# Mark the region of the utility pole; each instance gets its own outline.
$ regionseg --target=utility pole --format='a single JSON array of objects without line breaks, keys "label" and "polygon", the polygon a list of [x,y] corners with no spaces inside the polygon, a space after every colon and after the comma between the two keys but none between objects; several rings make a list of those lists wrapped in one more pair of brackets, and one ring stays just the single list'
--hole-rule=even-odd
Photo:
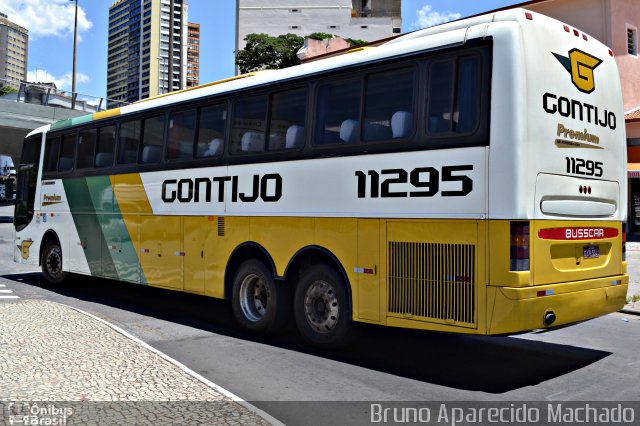
[{"label": "utility pole", "polygon": [[72,109],[75,109],[76,93],[76,64],[77,44],[77,40],[78,6],[78,0],[75,0],[75,9],[74,32],[73,57],[72,80]]}]

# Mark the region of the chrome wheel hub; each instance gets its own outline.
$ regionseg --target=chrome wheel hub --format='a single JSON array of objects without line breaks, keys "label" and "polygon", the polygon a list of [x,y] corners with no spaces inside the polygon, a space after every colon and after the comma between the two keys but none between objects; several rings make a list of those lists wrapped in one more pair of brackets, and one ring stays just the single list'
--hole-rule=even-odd
[{"label": "chrome wheel hub", "polygon": [[339,318],[339,306],[335,290],[333,286],[325,281],[320,280],[315,282],[310,286],[305,295],[304,304],[305,316],[310,325],[319,333],[327,333],[332,331],[337,325]]},{"label": "chrome wheel hub", "polygon": [[248,321],[256,322],[263,318],[267,312],[270,294],[262,279],[257,274],[248,274],[243,280],[240,287],[239,301],[243,314]]}]

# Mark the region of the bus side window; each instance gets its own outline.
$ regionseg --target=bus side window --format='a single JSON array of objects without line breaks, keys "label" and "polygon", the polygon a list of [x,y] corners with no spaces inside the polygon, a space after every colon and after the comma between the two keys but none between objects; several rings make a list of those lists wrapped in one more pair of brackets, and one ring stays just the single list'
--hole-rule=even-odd
[{"label": "bus side window", "polygon": [[267,96],[253,96],[238,99],[234,103],[232,122],[231,138],[231,153],[263,152],[265,148],[266,115],[267,105]]},{"label": "bus side window", "polygon": [[181,159],[189,159],[193,158],[193,147],[195,135],[196,119],[196,109],[180,111],[172,112],[169,116],[169,121],[167,141],[167,151],[166,156],[168,160]]},{"label": "bus side window", "polygon": [[144,119],[142,142],[142,149],[140,161],[142,164],[158,163],[162,160],[162,148],[164,133],[165,115],[160,115]]},{"label": "bus side window", "polygon": [[364,141],[372,141],[396,138],[406,138],[412,135],[414,127],[413,120],[415,73],[413,69],[405,69],[373,74],[367,77],[366,86],[365,115],[364,120],[363,137]]},{"label": "bus side window", "polygon": [[131,164],[137,162],[139,141],[140,141],[141,125],[140,120],[131,120],[133,121],[123,122],[120,126],[117,159],[118,164]]},{"label": "bus side window", "polygon": [[78,169],[82,169],[89,168],[93,167],[95,146],[97,137],[97,129],[87,129],[80,132],[78,140]]},{"label": "bus side window", "polygon": [[271,98],[271,114],[269,122],[269,133],[268,150],[275,151],[287,149],[299,149],[304,145],[305,134],[304,130],[305,124],[307,100],[307,93],[306,89],[299,89],[273,94]]},{"label": "bus side window", "polygon": [[480,57],[475,55],[466,55],[432,63],[429,69],[428,110],[427,130],[431,134],[463,134],[470,133],[476,130],[479,120],[479,100],[480,96],[479,83],[481,71]]},{"label": "bus side window", "polygon": [[464,56],[459,59],[458,66],[458,87],[454,115],[457,119],[454,123],[454,131],[458,133],[466,133],[474,131],[478,125],[479,115],[478,101],[479,96],[480,59],[476,56]]},{"label": "bus side window", "polygon": [[336,83],[329,83],[321,85],[318,90],[316,109],[316,124],[314,144],[318,145],[355,142],[359,140],[359,131],[360,105],[362,81],[359,77]]},{"label": "bus side window", "polygon": [[427,124],[428,132],[433,134],[446,133],[450,132],[451,127],[452,101],[454,78],[454,59],[432,63],[429,69],[428,110],[428,117]]},{"label": "bus side window", "polygon": [[76,133],[69,133],[62,136],[62,142],[60,148],[60,154],[58,164],[58,172],[65,172],[70,171],[73,169],[75,157],[76,137]]},{"label": "bus side window", "polygon": [[44,164],[44,172],[53,172],[57,171],[58,160],[61,141],[61,136],[52,137],[47,135],[46,144]]},{"label": "bus side window", "polygon": [[99,128],[95,161],[95,167],[98,168],[110,167],[113,163],[113,155],[115,143],[115,125],[108,126]]},{"label": "bus side window", "polygon": [[212,106],[204,107],[199,110],[199,123],[197,141],[197,149],[196,156],[199,158],[214,157],[221,155],[224,147],[227,111],[226,104],[221,104]]}]

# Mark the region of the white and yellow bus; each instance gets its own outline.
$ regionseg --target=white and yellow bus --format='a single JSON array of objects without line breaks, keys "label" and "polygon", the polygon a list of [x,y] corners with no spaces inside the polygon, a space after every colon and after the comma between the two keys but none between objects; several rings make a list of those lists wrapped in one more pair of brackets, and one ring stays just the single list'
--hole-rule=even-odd
[{"label": "white and yellow bus", "polygon": [[404,35],[380,46],[277,71],[255,73],[43,127],[27,135],[19,171],[19,188],[15,216],[15,261],[41,265],[46,279],[57,284],[70,272],[229,299],[241,328],[258,333],[275,332],[293,317],[302,336],[312,344],[329,347],[344,343],[353,322],[470,334],[506,334],[573,323],[615,311],[623,306],[628,284],[623,245],[623,226],[626,211],[625,136],[620,82],[612,51],[589,35],[543,15],[516,9],[462,20]]}]

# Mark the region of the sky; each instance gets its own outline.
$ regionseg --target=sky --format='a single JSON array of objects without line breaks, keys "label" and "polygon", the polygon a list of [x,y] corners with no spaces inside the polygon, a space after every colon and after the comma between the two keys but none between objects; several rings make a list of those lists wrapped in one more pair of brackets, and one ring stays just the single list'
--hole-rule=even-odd
[{"label": "sky", "polygon": [[[0,0],[0,12],[5,13],[12,21],[29,29],[28,81],[54,81],[59,89],[71,90],[73,53],[74,0]],[[200,84],[229,77],[234,74],[235,26],[235,0],[189,0],[188,19],[201,25]],[[79,0],[77,64],[76,69],[76,90],[81,94],[102,97],[106,95],[108,9],[114,0]],[[403,33],[518,3],[513,0],[402,0]]]}]

